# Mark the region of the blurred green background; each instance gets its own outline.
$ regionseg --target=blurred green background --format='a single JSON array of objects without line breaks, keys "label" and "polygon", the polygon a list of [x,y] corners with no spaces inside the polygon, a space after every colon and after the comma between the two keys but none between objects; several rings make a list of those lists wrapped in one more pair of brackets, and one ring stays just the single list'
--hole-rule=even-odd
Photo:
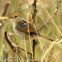
[{"label": "blurred green background", "polygon": [[[40,0],[40,3],[39,1],[39,0],[37,0],[37,4],[35,5],[37,5],[36,10],[37,8],[37,13],[35,19],[35,25],[37,29],[38,30],[48,22],[49,19],[50,21],[49,25],[48,23],[47,26],[41,29],[40,34],[42,34],[53,38],[57,40],[57,39],[60,41],[56,41],[59,43],[53,45],[53,47],[49,49],[51,50],[46,54],[45,59],[44,56],[49,47],[51,46],[52,42],[48,41],[50,40],[43,39],[39,39],[40,42],[37,46],[36,44],[35,51],[35,60],[37,60],[37,62],[41,62],[44,57],[44,59],[43,62],[62,62],[62,39],[61,41],[62,37],[59,33],[54,25],[51,21],[50,18],[43,8],[40,6],[43,5],[51,16],[55,16],[51,19],[53,19],[55,23],[59,28],[62,33],[62,0],[60,3],[59,1],[61,0]],[[8,56],[8,62],[19,62],[18,59],[19,61],[18,55],[17,57],[16,53],[13,52],[9,45],[6,41],[4,37],[4,31],[5,29],[8,33],[8,36],[10,40],[12,43],[16,43],[17,44],[22,43],[22,40],[15,34],[13,30],[12,23],[10,21],[6,22],[3,21],[3,25],[1,29],[0,27],[0,60],[1,62],[5,62],[5,55],[7,52]],[[33,9],[32,5],[34,1],[35,0],[0,0],[0,16],[1,16],[4,10],[6,4],[9,3],[10,3],[9,7],[8,8],[5,16],[11,17],[10,16],[12,15],[10,14],[16,13],[20,13],[20,15],[22,15],[27,22],[29,19],[29,14],[31,18],[31,14],[29,13],[33,13]],[[26,41],[26,51],[27,51],[31,52],[30,40]],[[23,59],[26,59],[26,52],[20,49],[17,49],[20,51],[17,51],[18,53],[22,55]],[[30,54],[27,54],[28,62],[30,62]],[[24,49],[25,49],[24,44],[21,44],[20,47]],[[41,3],[42,1],[43,3],[42,5]],[[17,60],[14,59],[17,58]],[[58,6],[58,11],[57,9]],[[25,62],[27,62],[26,60]]]}]

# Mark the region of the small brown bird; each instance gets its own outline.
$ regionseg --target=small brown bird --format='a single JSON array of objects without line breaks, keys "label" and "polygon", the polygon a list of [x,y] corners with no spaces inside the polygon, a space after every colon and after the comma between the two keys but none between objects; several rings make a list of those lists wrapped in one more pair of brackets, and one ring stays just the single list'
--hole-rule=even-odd
[{"label": "small brown bird", "polygon": [[[16,34],[22,39],[25,39],[23,38],[28,39],[29,39],[29,35],[30,33],[30,38],[33,39],[38,39],[38,36],[36,35],[39,35],[39,37],[47,39],[51,41],[54,41],[54,39],[48,37],[40,34],[39,33],[38,31],[37,33],[33,25],[33,24],[27,22],[27,20],[26,22],[22,16],[19,15],[21,14],[14,14],[9,18],[13,23],[13,29]],[[29,33],[28,30],[28,26],[29,28]]]}]

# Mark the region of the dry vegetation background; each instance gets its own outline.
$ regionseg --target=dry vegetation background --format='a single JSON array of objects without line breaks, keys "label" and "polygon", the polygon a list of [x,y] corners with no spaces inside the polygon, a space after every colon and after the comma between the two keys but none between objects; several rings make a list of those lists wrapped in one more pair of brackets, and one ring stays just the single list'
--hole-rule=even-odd
[{"label": "dry vegetation background", "polygon": [[[47,27],[45,27],[40,30],[40,34],[42,34],[48,36],[57,40],[59,41],[55,42],[57,41],[52,42],[48,40],[44,39],[41,40],[40,38],[38,42],[39,42],[35,47],[34,60],[37,62],[62,62],[62,0],[61,1],[60,3],[60,0],[37,0],[36,9],[37,9],[37,13],[35,17],[35,25],[38,31],[41,27],[42,27],[49,21],[51,22],[45,26]],[[28,41],[26,41],[26,51],[25,51],[21,49],[20,48],[21,48],[25,49],[24,44],[22,44],[18,47],[21,47],[16,49],[18,50],[16,51],[20,56],[19,58],[18,55],[14,52],[12,50],[9,45],[6,41],[4,35],[4,30],[6,30],[8,34],[8,36],[12,44],[16,43],[17,44],[22,43],[22,41],[14,32],[12,28],[12,24],[9,20],[9,22],[4,22],[3,20],[3,25],[4,26],[0,27],[0,61],[2,62],[6,62],[4,61],[8,62],[12,61],[10,62],[24,62],[24,59],[26,60],[25,62],[30,62],[30,54],[25,53],[28,51],[31,53],[32,41],[31,43],[31,47],[30,44],[30,40]],[[29,20],[29,16],[30,16],[30,20],[32,20],[31,16],[32,16],[33,11],[34,7],[33,9],[32,5],[34,1],[35,0],[0,0],[0,16],[1,16],[4,10],[6,4],[9,3],[9,7],[8,8],[5,16],[9,16],[8,17],[13,13],[17,13],[17,12],[21,14],[25,19],[27,21]],[[5,60],[6,57],[8,60]],[[58,6],[58,10],[57,8]]]}]

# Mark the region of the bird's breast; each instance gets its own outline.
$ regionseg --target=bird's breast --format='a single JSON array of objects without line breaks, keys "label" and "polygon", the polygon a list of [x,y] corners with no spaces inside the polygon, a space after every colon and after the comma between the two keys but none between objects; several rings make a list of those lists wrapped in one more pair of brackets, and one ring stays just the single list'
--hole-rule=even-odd
[{"label": "bird's breast", "polygon": [[22,39],[24,39],[25,35],[25,33],[21,32],[20,31],[16,29],[16,26],[14,22],[13,25],[13,29],[17,36],[18,36]]}]

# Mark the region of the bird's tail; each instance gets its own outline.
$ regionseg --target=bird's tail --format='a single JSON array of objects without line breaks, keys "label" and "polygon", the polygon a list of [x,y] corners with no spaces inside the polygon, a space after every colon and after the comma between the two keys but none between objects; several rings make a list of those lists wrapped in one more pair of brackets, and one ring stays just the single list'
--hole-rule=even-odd
[{"label": "bird's tail", "polygon": [[49,37],[39,34],[40,37],[47,39],[51,41],[55,41],[55,40]]}]

